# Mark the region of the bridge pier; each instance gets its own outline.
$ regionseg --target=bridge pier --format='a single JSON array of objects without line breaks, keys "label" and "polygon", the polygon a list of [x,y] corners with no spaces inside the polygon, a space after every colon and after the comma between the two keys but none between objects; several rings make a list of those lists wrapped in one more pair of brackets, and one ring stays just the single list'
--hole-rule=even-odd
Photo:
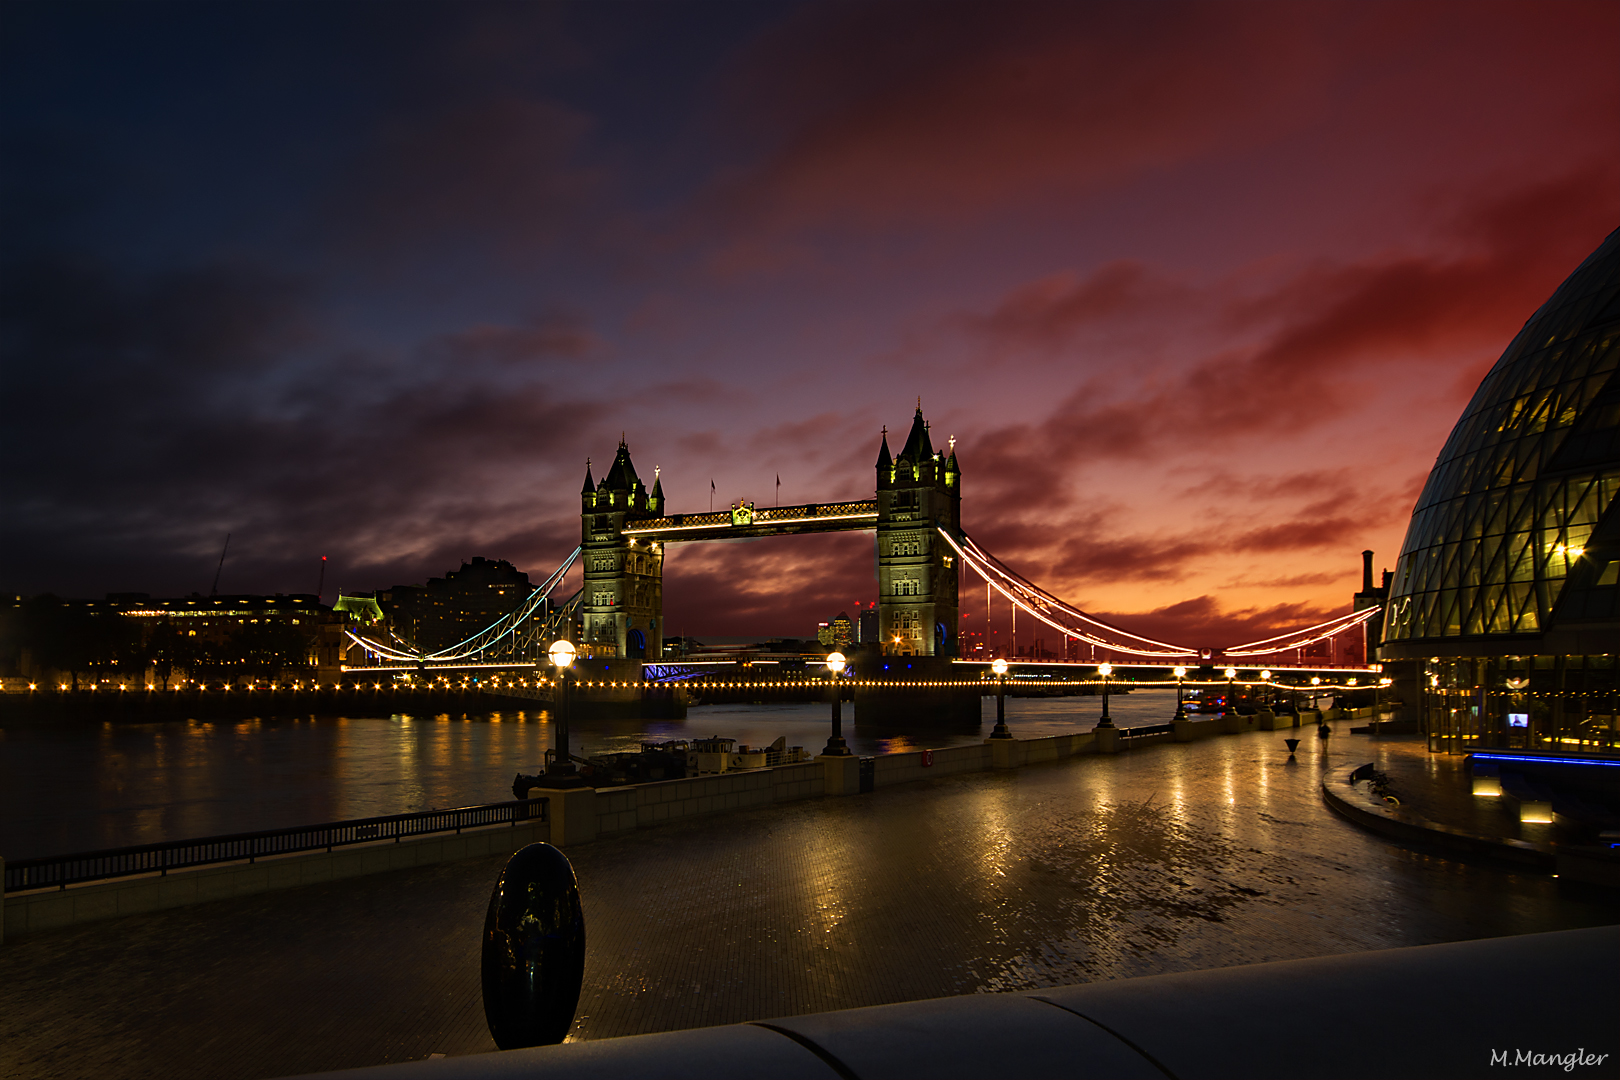
[{"label": "bridge pier", "polygon": [[688,693],[685,687],[654,683],[645,680],[641,662],[617,657],[593,657],[576,660],[571,678],[569,703],[572,718],[579,720],[681,719],[685,717],[688,704]]},{"label": "bridge pier", "polygon": [[[917,731],[977,731],[981,725],[982,696],[986,689],[976,681],[976,671],[971,674],[944,657],[918,656],[883,656],[865,652],[857,656],[854,695],[856,728],[878,730],[885,734],[899,734],[909,729]],[[969,683],[957,687],[950,683]]]}]

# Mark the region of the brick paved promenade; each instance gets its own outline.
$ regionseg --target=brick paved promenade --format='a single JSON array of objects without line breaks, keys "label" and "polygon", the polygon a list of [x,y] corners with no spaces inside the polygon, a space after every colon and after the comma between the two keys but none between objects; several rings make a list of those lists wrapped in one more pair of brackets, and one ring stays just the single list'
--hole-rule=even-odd
[{"label": "brick paved promenade", "polygon": [[[574,1038],[597,1038],[971,992],[1025,988],[1620,921],[1612,896],[1571,892],[1554,880],[1414,855],[1362,832],[1329,812],[1317,792],[1322,772],[1380,758],[1378,742],[1337,734],[1325,750],[1312,737],[1291,766],[1278,731],[1140,748],[1117,758],[1087,756],[1010,772],[969,774],[882,790],[689,821],[571,849],[584,897],[590,952]],[[477,945],[488,894],[502,860],[485,858],[27,935],[0,946],[0,1076],[33,1077],[261,1077],[493,1049],[482,1018]]]}]

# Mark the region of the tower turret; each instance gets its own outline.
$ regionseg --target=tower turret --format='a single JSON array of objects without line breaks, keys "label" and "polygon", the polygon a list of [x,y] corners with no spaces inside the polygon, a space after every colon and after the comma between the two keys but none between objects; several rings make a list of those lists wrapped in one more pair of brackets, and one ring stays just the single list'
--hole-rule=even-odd
[{"label": "tower turret", "polygon": [[613,464],[602,481],[592,492],[589,469],[582,499],[582,554],[585,580],[581,605],[583,642],[589,655],[618,656],[636,660],[659,658],[662,653],[662,545],[624,535],[636,522],[662,514],[663,498],[660,479],[655,476],[655,489],[649,493],[636,472],[626,441],[621,438]]},{"label": "tower turret", "polygon": [[960,486],[953,445],[949,461],[932,447],[929,425],[919,405],[901,454],[890,462],[885,433],[877,464],[879,615],[881,641],[886,654],[955,656],[957,642],[959,569],[952,550],[939,535],[940,528],[953,535],[960,533]]}]

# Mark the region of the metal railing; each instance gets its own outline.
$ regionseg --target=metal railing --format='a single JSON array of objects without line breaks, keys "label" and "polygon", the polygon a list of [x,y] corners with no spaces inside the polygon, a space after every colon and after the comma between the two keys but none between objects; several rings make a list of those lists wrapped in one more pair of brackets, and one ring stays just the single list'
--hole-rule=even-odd
[{"label": "metal railing", "polygon": [[1119,730],[1121,738],[1128,738],[1160,734],[1171,734],[1175,731],[1173,723],[1164,723],[1164,724],[1129,727],[1121,727]]},{"label": "metal railing", "polygon": [[330,851],[335,847],[374,842],[495,825],[548,820],[548,799],[540,798],[335,822],[300,827],[173,841],[5,863],[4,888],[7,892],[52,887],[64,888],[71,884],[206,865],[318,850]]}]

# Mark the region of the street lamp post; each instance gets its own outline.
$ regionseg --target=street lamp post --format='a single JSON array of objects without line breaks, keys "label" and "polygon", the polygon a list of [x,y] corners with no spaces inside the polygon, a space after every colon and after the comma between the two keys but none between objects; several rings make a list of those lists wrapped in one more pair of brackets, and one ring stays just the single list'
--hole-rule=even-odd
[{"label": "street lamp post", "polygon": [[1326,738],[1332,730],[1319,708],[1318,692],[1314,688],[1319,687],[1322,681],[1320,677],[1314,675],[1311,680],[1313,688],[1312,705],[1318,716],[1318,733],[1320,738]]},{"label": "street lamp post", "polygon": [[557,713],[554,758],[547,766],[545,774],[546,787],[571,787],[583,783],[583,778],[578,776],[571,760],[569,738],[569,713],[568,674],[577,654],[575,646],[567,639],[560,639],[549,646],[548,655],[556,670],[556,691],[554,698]]},{"label": "street lamp post", "polygon": [[1188,671],[1186,666],[1178,666],[1173,669],[1173,673],[1177,681],[1177,706],[1173,720],[1182,721],[1186,719],[1183,692],[1183,681]]},{"label": "street lamp post", "polygon": [[1225,709],[1225,715],[1236,715],[1234,696],[1234,681],[1238,671],[1233,667],[1229,667],[1224,670],[1224,676],[1228,679],[1228,692],[1226,696]]},{"label": "street lamp post", "polygon": [[1102,701],[1102,712],[1096,725],[1099,728],[1111,728],[1115,726],[1109,714],[1108,708],[1109,692],[1109,678],[1113,670],[1113,665],[1109,663],[1099,664],[1097,669],[1103,680]]},{"label": "street lamp post", "polygon": [[1270,683],[1272,678],[1272,672],[1268,669],[1263,669],[1260,673],[1260,677],[1264,686],[1262,693],[1262,700],[1261,707],[1269,709],[1272,699]]},{"label": "street lamp post", "polygon": [[841,689],[838,683],[838,678],[844,668],[847,661],[843,654],[835,651],[829,654],[825,662],[829,675],[831,690],[831,735],[822,754],[830,756],[849,756],[851,752],[841,734]]},{"label": "street lamp post", "polygon": [[1011,734],[1005,722],[1004,708],[1005,686],[1005,679],[1008,668],[1008,662],[1003,658],[998,658],[992,664],[992,670],[997,677],[996,694],[996,724],[990,737],[994,739],[1012,739]]}]

